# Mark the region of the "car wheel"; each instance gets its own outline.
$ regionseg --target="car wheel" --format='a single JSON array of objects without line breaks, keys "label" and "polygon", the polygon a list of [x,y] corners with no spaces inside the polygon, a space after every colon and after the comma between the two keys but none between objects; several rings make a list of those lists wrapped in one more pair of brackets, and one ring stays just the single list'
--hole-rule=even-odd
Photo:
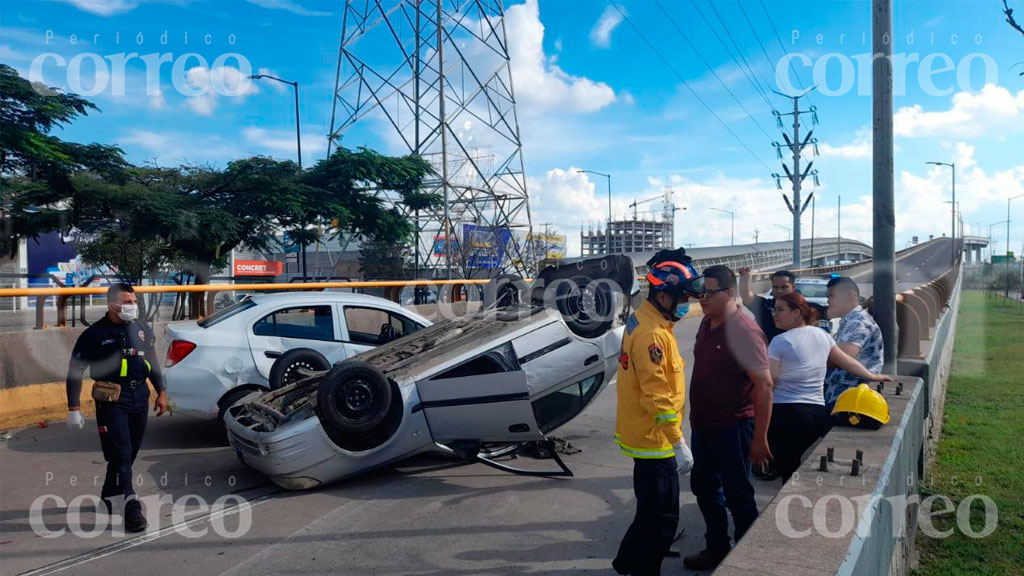
[{"label": "car wheel", "polygon": [[383,422],[391,405],[392,391],[390,384],[382,372],[372,365],[364,362],[349,360],[334,367],[318,389],[318,413],[325,426],[342,433],[362,433],[374,428]]},{"label": "car wheel", "polygon": [[218,420],[223,424],[226,411],[244,398],[252,394],[261,392],[262,389],[256,389],[249,387],[250,388],[234,389],[228,392],[218,403]]},{"label": "car wheel", "polygon": [[527,289],[526,284],[520,276],[512,274],[502,274],[492,279],[485,285],[483,299],[483,308],[495,307],[500,308],[516,306],[523,302]]},{"label": "car wheel", "polygon": [[555,295],[556,306],[570,330],[577,335],[586,338],[594,338],[602,335],[610,329],[614,318],[614,295],[611,288],[607,282],[596,282],[585,276],[574,276],[567,280],[556,280]]},{"label": "car wheel", "polygon": [[273,391],[307,377],[300,373],[299,368],[311,371],[325,371],[331,369],[331,364],[320,354],[310,349],[294,349],[285,353],[276,360],[272,366],[269,377],[270,386]]}]

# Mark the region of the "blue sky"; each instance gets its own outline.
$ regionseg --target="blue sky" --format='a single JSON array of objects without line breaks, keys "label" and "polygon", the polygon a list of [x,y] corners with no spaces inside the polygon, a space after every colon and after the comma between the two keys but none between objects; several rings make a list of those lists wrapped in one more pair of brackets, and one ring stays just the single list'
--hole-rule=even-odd
[{"label": "blue sky", "polygon": [[[534,223],[550,222],[569,237],[572,254],[580,228],[601,222],[607,216],[606,180],[575,171],[578,167],[612,174],[613,212],[624,216],[632,199],[653,197],[670,185],[677,205],[677,243],[701,245],[729,243],[728,216],[708,210],[714,207],[736,211],[736,242],[784,240],[791,220],[770,173],[782,171],[771,142],[782,140],[771,109],[790,110],[788,99],[758,90],[782,90],[774,75],[780,58],[791,53],[800,83],[820,85],[803,106],[816,106],[820,124],[812,128],[819,142],[816,234],[835,234],[837,197],[842,196],[843,235],[871,241],[871,119],[870,68],[861,60],[870,50],[870,1],[659,0],[622,0],[529,0],[506,4],[506,21]],[[220,56],[236,52],[253,68],[299,82],[304,160],[308,165],[325,155],[341,24],[341,2],[308,0],[8,0],[0,5],[0,60],[28,75],[34,61],[47,84],[86,91],[102,111],[69,126],[66,138],[120,144],[133,162],[220,164],[249,154],[295,157],[292,88],[264,80],[247,87],[235,58],[216,63]],[[923,164],[930,160],[958,163],[957,190],[965,222],[987,233],[989,223],[1005,219],[1006,197],[1024,193],[1024,65],[1024,38],[1004,23],[999,0],[895,0],[894,52],[908,61],[897,65],[896,134],[897,246],[902,247],[912,237],[949,232],[949,171]],[[130,59],[122,76],[109,59],[130,52],[167,55],[168,61],[181,61],[181,85],[193,93],[214,84],[238,89],[234,95],[190,95],[175,87],[171,62],[147,82],[146,67],[140,59]],[[380,124],[369,120],[345,138],[349,146],[364,144],[392,153],[402,152]],[[1017,200],[1011,244],[1019,252],[1024,238],[1024,198]],[[68,68],[46,53],[81,62],[81,82],[70,86]],[[108,59],[97,74],[92,55]],[[935,72],[922,81],[922,60]],[[997,225],[999,243],[1004,246],[1004,228]],[[640,34],[668,61],[663,63]],[[812,215],[803,216],[807,236]]]}]

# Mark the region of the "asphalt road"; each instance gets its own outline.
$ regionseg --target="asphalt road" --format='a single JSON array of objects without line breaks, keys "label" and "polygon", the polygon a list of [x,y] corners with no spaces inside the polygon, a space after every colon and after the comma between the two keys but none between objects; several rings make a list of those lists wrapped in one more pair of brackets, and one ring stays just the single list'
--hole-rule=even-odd
[{"label": "asphalt road", "polygon": [[[91,538],[71,534],[67,503],[98,494],[104,466],[91,419],[85,431],[71,432],[60,422],[15,431],[0,447],[0,574],[117,574],[178,575],[184,573],[237,575],[286,574],[392,574],[396,575],[613,573],[609,563],[634,512],[630,459],[620,455],[611,441],[614,425],[615,389],[612,383],[583,414],[554,433],[582,451],[563,457],[576,476],[570,479],[527,478],[437,457],[420,457],[363,476],[302,493],[283,492],[237,462],[213,423],[180,415],[153,419],[135,469],[149,514],[151,530],[142,536],[122,536],[100,527]],[[949,241],[937,241],[904,252],[896,267],[901,290],[935,277],[949,266]],[[687,555],[703,548],[703,523],[685,479],[682,492],[681,526],[686,529],[675,548]],[[697,318],[680,321],[676,330],[689,375]],[[238,495],[245,503],[221,518],[204,507],[227,495]],[[780,482],[755,482],[760,507],[765,506],[778,490]],[[870,264],[851,272],[870,295]],[[81,528],[92,530],[98,517],[86,503]],[[678,559],[668,559],[665,573],[687,573]],[[551,463],[520,458],[517,465],[547,467]]]},{"label": "asphalt road", "polygon": [[[531,478],[511,475],[477,464],[466,464],[437,457],[420,457],[386,469],[307,492],[284,493],[238,463],[213,424],[181,415],[151,419],[145,445],[135,467],[150,514],[151,531],[143,536],[118,536],[107,530],[90,539],[66,534],[45,539],[34,532],[29,516],[34,502],[48,530],[57,531],[69,525],[67,511],[50,494],[69,502],[76,496],[98,494],[104,465],[91,420],[83,432],[69,432],[62,423],[20,430],[0,446],[0,465],[4,471],[0,488],[0,573],[9,574],[33,573],[178,575],[182,573],[255,575],[264,574],[564,574],[571,572],[614,574],[609,563],[634,511],[630,460],[619,453],[611,441],[614,425],[615,388],[613,383],[581,415],[554,433],[582,451],[563,458],[576,475],[571,479]],[[703,523],[685,478],[682,484],[682,526],[686,529],[676,548],[687,555],[703,548]],[[211,520],[198,501],[210,504],[225,494],[238,494],[248,502],[245,512]],[[680,348],[689,370],[698,318],[677,324]],[[781,484],[755,481],[760,506],[766,505]],[[217,534],[238,530],[247,516],[251,527],[237,538]],[[520,458],[517,466],[548,467],[551,462]],[[668,559],[666,573],[683,571],[680,559]],[[82,516],[84,528],[93,529],[96,515],[89,511]],[[175,502],[187,513],[176,519],[171,504]],[[156,498],[169,499],[157,512]]]}]

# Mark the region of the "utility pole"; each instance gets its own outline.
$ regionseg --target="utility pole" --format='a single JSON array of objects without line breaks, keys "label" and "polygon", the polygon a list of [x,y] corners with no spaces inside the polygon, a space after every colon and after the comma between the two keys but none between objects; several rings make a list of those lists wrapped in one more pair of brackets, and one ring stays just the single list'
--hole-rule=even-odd
[{"label": "utility pole", "polygon": [[836,263],[838,266],[841,262],[841,195],[837,195],[838,204],[837,205],[837,254]]},{"label": "utility pole", "polygon": [[1005,271],[1006,280],[1005,289],[1005,297],[1009,298],[1009,268],[1010,246],[1010,225],[1011,221],[1010,206],[1012,200],[1024,197],[1024,194],[1019,195],[1008,198],[1007,203],[1006,235]]},{"label": "utility pole", "polygon": [[897,365],[897,334],[895,284],[895,253],[894,236],[895,226],[894,203],[894,146],[893,133],[892,0],[872,0],[873,44],[872,52],[873,88],[873,254],[874,261],[873,288],[874,297],[873,315],[880,328],[883,340],[884,356],[883,372],[894,375]]},{"label": "utility pole", "polygon": [[815,215],[816,201],[814,198],[812,193],[812,211],[811,234],[811,240],[810,263],[810,267],[814,268],[814,261],[815,255],[814,251],[815,229]]},{"label": "utility pole", "polygon": [[793,266],[798,269],[802,267],[800,219],[814,193],[801,204],[801,191],[803,180],[811,175],[817,186],[818,182],[817,171],[812,170],[813,161],[801,172],[800,166],[801,154],[805,147],[812,144],[817,154],[817,140],[812,138],[813,130],[808,132],[804,140],[800,139],[800,115],[811,114],[813,125],[817,125],[818,121],[815,105],[806,110],[799,110],[799,100],[812,91],[813,87],[798,96],[791,96],[778,92],[774,92],[793,101],[793,111],[788,113],[773,112],[777,121],[778,129],[782,129],[782,116],[793,116],[793,135],[782,133],[786,144],[774,143],[779,159],[782,159],[782,148],[788,149],[792,157],[792,170],[788,165],[782,164],[786,175],[772,174],[776,181],[777,186],[781,191],[781,180],[784,178],[790,181],[793,197],[792,202],[784,193],[784,198],[793,218],[793,250]]},{"label": "utility pole", "polygon": [[951,211],[951,236],[953,240],[951,250],[951,267],[956,265],[957,256],[956,235],[957,226],[956,209],[955,181],[956,167],[955,162],[950,163],[938,162],[926,162],[926,164],[950,167],[952,176],[952,192]]}]

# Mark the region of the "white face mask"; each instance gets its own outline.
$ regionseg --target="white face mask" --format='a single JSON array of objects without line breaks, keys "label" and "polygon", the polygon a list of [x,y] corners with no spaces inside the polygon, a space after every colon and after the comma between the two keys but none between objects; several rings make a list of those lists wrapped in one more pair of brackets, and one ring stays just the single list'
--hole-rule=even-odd
[{"label": "white face mask", "polygon": [[118,317],[125,322],[130,322],[138,318],[138,306],[135,304],[122,304],[118,313]]}]

